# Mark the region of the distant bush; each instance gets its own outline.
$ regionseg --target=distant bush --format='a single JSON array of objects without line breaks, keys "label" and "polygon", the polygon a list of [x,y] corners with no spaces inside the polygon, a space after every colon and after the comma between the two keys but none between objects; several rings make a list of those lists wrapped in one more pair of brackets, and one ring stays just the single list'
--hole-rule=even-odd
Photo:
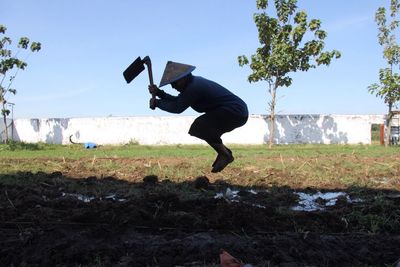
[{"label": "distant bush", "polygon": [[8,143],[0,146],[0,151],[3,150],[7,151],[26,150],[39,150],[43,149],[42,145],[37,143],[29,143],[14,141],[9,141]]},{"label": "distant bush", "polygon": [[380,124],[372,124],[371,129],[371,140],[374,141],[379,141],[380,139]]}]

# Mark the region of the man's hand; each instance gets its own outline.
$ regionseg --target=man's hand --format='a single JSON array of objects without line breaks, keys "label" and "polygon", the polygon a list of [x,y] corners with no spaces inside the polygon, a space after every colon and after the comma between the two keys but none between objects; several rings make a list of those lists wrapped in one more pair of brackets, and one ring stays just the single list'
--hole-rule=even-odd
[{"label": "man's hand", "polygon": [[160,90],[156,85],[150,85],[149,84],[148,89],[150,93],[151,94],[156,96]]},{"label": "man's hand", "polygon": [[155,98],[151,98],[150,101],[149,105],[150,109],[155,110],[156,106],[156,104],[157,100]]}]

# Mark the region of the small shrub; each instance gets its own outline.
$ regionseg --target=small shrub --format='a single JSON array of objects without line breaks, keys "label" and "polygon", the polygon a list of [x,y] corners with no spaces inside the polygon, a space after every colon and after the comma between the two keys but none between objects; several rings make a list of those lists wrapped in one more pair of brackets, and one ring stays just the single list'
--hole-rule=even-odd
[{"label": "small shrub", "polygon": [[8,143],[1,147],[0,146],[0,150],[10,151],[25,150],[32,150],[30,151],[40,150],[42,149],[41,145],[37,143],[29,143],[14,141],[9,141]]}]

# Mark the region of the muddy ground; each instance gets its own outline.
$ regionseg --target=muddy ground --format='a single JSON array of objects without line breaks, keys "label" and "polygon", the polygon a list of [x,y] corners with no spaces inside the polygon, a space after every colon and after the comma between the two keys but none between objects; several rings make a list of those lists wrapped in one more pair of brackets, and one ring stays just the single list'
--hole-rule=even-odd
[{"label": "muddy ground", "polygon": [[[79,178],[59,172],[49,173],[27,173],[2,175],[2,180],[16,179],[19,185],[0,184],[0,266],[219,266],[219,250],[224,249],[244,262],[257,266],[395,266],[400,257],[400,198],[397,191],[383,191],[359,188],[353,189],[338,197],[333,203],[326,205],[329,200],[318,198],[316,202],[319,208],[315,210],[294,209],[299,203],[299,194],[294,194],[295,189],[286,187],[256,188],[246,188],[220,181],[211,182],[204,176],[180,183],[160,179],[155,176],[145,176],[141,182],[128,182],[117,177],[95,177]],[[310,194],[319,191],[314,188],[301,191]]]}]

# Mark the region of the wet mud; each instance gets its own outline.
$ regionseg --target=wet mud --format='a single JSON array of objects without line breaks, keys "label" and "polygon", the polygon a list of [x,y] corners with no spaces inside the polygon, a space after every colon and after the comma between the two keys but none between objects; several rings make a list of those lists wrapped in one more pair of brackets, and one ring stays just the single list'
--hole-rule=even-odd
[{"label": "wet mud", "polygon": [[324,208],[310,211],[294,209],[299,201],[299,194],[293,188],[249,188],[236,186],[219,181],[211,184],[206,177],[199,177],[190,182],[177,183],[167,180],[159,181],[156,176],[147,176],[140,182],[132,183],[113,177],[79,179],[65,176],[61,173],[39,174],[24,173],[6,177],[10,179],[29,180],[35,183],[0,184],[0,266],[219,266],[219,251],[224,249],[244,262],[257,266],[394,266],[400,257],[400,223],[383,224],[378,228],[371,228],[374,216],[399,216],[400,199],[396,197],[397,192],[381,192],[370,190],[362,192],[366,196],[395,196],[387,199],[390,205],[378,207],[370,204],[369,200],[348,201],[356,197],[350,194],[345,197],[339,192],[337,200]]}]

